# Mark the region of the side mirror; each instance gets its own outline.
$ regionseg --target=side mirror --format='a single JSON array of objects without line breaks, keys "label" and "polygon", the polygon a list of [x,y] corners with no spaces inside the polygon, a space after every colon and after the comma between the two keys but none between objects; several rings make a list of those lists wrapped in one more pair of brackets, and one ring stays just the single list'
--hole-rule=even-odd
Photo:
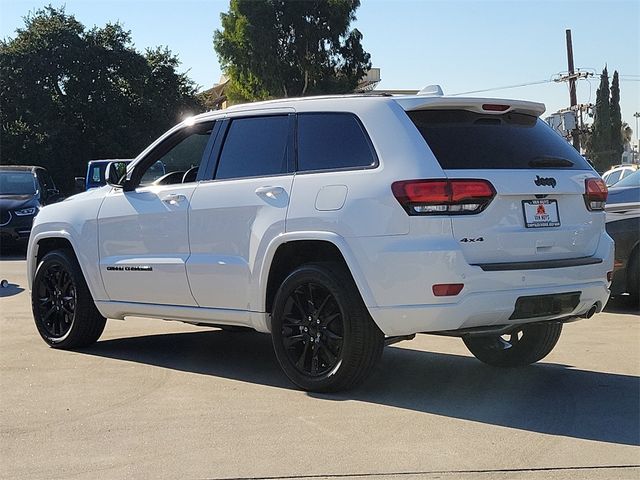
[{"label": "side mirror", "polygon": [[126,184],[126,166],[127,166],[125,162],[110,162],[106,168],[105,176],[107,184],[116,187],[125,188]]}]

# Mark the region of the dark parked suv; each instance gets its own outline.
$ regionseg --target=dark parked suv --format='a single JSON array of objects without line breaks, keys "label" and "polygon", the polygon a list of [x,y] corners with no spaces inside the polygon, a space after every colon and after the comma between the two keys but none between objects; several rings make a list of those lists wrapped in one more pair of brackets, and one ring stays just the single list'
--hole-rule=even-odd
[{"label": "dark parked suv", "polygon": [[1,165],[0,170],[0,244],[5,245],[26,244],[30,234],[33,220],[42,206],[60,200],[60,195],[46,169],[35,166],[11,166]]}]

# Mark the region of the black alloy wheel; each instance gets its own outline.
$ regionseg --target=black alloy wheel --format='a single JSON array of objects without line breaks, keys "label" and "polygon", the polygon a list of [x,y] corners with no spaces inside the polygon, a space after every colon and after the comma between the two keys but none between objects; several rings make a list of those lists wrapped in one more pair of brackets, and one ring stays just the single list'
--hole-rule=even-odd
[{"label": "black alloy wheel", "polygon": [[32,287],[31,297],[34,320],[40,336],[53,348],[68,349],[87,346],[96,342],[104,330],[106,319],[98,312],[79,265],[72,251],[66,249],[49,252],[43,257],[36,270]]},{"label": "black alloy wheel", "polygon": [[275,354],[282,369],[292,382],[305,390],[319,392],[333,392],[352,388],[369,376],[380,357],[384,346],[384,336],[372,319],[349,272],[343,264],[335,262],[304,264],[291,272],[281,285],[275,297],[271,317],[271,331]]},{"label": "black alloy wheel", "polygon": [[343,322],[343,313],[331,292],[321,285],[310,281],[299,285],[296,289],[291,292],[285,302],[282,324],[282,339],[288,358],[298,371],[304,375],[315,377],[325,375],[335,367],[339,361],[343,344],[344,327]]},{"label": "black alloy wheel", "polygon": [[63,338],[71,328],[75,315],[77,300],[77,293],[75,283],[69,271],[65,269],[64,265],[58,261],[52,261],[47,264],[34,288],[37,302],[36,306],[41,324],[49,338],[54,339]]}]

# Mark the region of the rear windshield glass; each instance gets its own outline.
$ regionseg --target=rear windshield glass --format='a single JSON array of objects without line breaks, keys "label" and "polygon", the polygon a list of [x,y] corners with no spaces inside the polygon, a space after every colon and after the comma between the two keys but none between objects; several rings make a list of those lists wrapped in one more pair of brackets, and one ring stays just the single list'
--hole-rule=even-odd
[{"label": "rear windshield glass", "polygon": [[516,113],[509,113],[501,115],[485,115],[463,110],[424,110],[406,112],[426,141],[443,169],[521,169],[558,168],[579,170],[592,169],[587,161],[566,141],[541,120],[534,116]]}]

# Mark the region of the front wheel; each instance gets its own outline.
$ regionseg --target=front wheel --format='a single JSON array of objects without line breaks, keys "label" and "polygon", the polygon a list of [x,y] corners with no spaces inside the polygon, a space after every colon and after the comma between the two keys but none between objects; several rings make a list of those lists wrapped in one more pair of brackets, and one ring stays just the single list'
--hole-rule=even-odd
[{"label": "front wheel", "polygon": [[471,336],[463,337],[463,341],[469,350],[476,358],[489,365],[500,367],[520,367],[534,363],[544,358],[553,350],[559,339],[562,329],[562,323],[540,323],[542,324],[524,325],[506,335],[484,336]]},{"label": "front wheel", "polygon": [[289,275],[284,281],[275,297],[272,315],[272,338],[276,356],[282,368],[291,381],[305,390],[323,392],[344,390],[354,387],[369,375],[381,355],[384,345],[384,336],[372,320],[348,271],[338,263],[305,264]]},{"label": "front wheel", "polygon": [[79,265],[72,253],[67,250],[57,250],[46,254],[38,266],[34,279],[32,289],[32,307],[35,324],[43,340],[54,348],[67,349],[87,346],[96,342],[104,330],[106,319],[98,312],[88,288]]}]

